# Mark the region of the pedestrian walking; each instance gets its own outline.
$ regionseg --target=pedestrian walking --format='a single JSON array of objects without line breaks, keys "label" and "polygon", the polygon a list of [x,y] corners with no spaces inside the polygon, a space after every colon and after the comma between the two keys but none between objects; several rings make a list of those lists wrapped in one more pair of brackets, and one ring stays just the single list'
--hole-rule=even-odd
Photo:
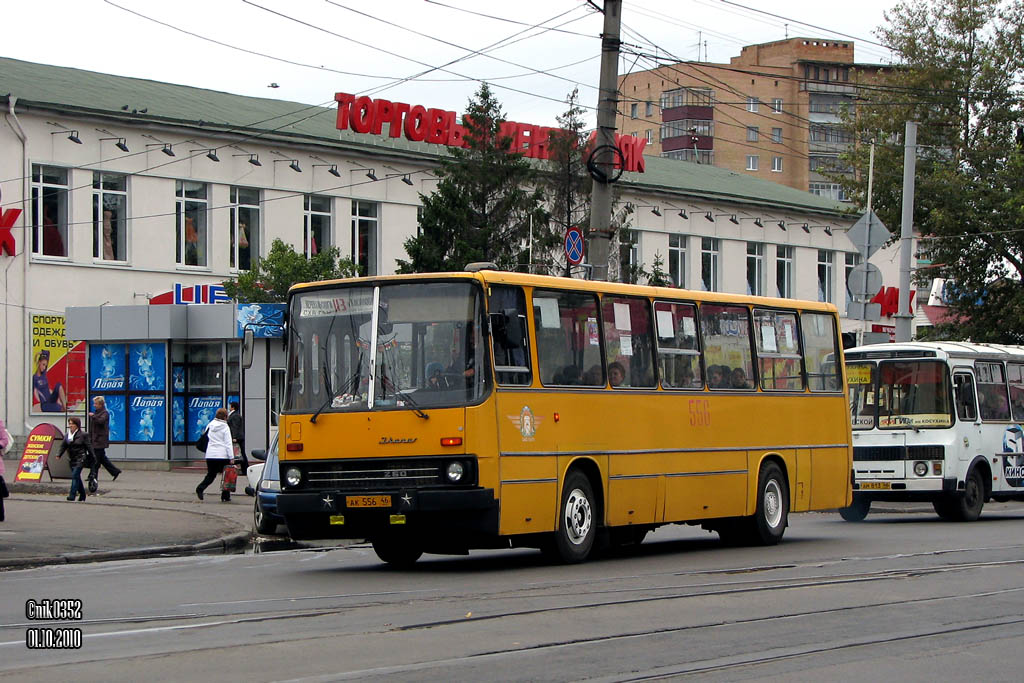
[{"label": "pedestrian walking", "polygon": [[[227,423],[228,411],[224,408],[218,408],[214,418],[207,426],[205,432],[208,438],[208,443],[205,454],[207,473],[196,489],[196,493],[199,500],[203,500],[205,490],[227,466],[233,462],[233,448],[230,428]],[[221,491],[221,501],[230,501],[230,491]]]},{"label": "pedestrian walking", "polygon": [[239,404],[236,402],[229,402],[230,410],[227,420],[231,433],[232,441],[233,445],[238,447],[234,451],[234,458],[241,461],[242,472],[247,472],[249,465],[244,443],[245,439],[244,422],[239,410]]},{"label": "pedestrian walking", "polygon": [[0,522],[4,521],[5,517],[4,504],[4,498],[8,497],[9,493],[4,479],[5,471],[5,466],[2,458],[7,455],[12,445],[12,438],[5,426],[4,421],[0,418]]},{"label": "pedestrian walking", "polygon": [[109,445],[109,421],[110,417],[105,405],[105,399],[101,396],[94,396],[93,401],[94,411],[89,413],[89,431],[94,456],[94,460],[88,478],[90,492],[95,492],[98,479],[99,468],[102,465],[115,481],[122,471],[112,464],[105,453]]},{"label": "pedestrian walking", "polygon": [[86,467],[91,465],[91,448],[89,435],[81,429],[81,420],[77,417],[69,417],[68,422],[68,430],[65,435],[63,444],[56,458],[60,459],[66,451],[69,455],[69,463],[71,467],[71,488],[67,500],[72,501],[76,500],[81,501],[86,501],[86,489],[81,477],[82,470]]}]

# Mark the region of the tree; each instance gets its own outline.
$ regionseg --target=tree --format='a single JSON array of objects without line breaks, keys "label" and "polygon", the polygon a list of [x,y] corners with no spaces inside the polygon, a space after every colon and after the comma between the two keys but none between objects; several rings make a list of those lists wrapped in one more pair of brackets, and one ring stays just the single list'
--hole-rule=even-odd
[{"label": "tree", "polygon": [[[902,137],[906,120],[919,122],[914,222],[921,235],[919,256],[932,262],[930,267],[917,269],[916,280],[920,287],[936,276],[950,280],[948,322],[938,326],[933,337],[1015,343],[1024,343],[1024,163],[1015,136],[1022,109],[1017,85],[1024,74],[1024,2],[991,0],[909,0],[886,14],[888,25],[878,30],[879,38],[900,56],[901,63],[886,73],[883,80],[863,92],[865,101],[846,120],[857,141],[879,140],[875,165],[873,208],[890,228],[898,233],[901,219],[903,157]],[[835,176],[862,205],[866,196],[868,144],[860,144],[845,157],[858,171],[858,177]]]},{"label": "tree", "polygon": [[465,128],[466,148],[453,148],[451,158],[443,161],[437,172],[439,179],[437,189],[430,195],[420,195],[422,206],[419,234],[406,240],[404,244],[409,260],[398,260],[399,272],[437,272],[461,270],[470,262],[492,261],[501,269],[515,270],[527,261],[531,218],[535,233],[547,226],[547,214],[543,207],[541,191],[536,186],[536,171],[521,154],[509,153],[513,140],[499,133],[504,117],[499,103],[485,82],[470,100],[462,124]]},{"label": "tree", "polygon": [[308,259],[280,239],[275,239],[267,256],[258,260],[249,271],[241,273],[235,278],[223,283],[227,295],[241,303],[260,302],[285,302],[289,288],[296,283],[353,277],[358,274],[359,267],[347,258],[339,258],[339,251],[336,246],[325,249]]}]

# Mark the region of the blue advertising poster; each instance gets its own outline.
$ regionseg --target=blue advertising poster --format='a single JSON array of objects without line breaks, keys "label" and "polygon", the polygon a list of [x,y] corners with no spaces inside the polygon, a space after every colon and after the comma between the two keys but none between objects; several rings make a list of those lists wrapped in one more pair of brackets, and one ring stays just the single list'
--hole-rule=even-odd
[{"label": "blue advertising poster", "polygon": [[163,442],[165,438],[165,397],[161,395],[135,395],[130,397],[128,420],[129,426],[129,441],[136,442]]},{"label": "blue advertising poster", "polygon": [[218,408],[222,407],[222,402],[220,396],[193,396],[189,398],[187,409],[187,432],[188,442],[195,442],[209,423],[214,417]]},{"label": "blue advertising poster", "polygon": [[125,395],[105,394],[104,396],[109,416],[109,441],[114,442],[122,442],[126,440],[126,416]]},{"label": "blue advertising poster", "polygon": [[172,365],[172,387],[174,393],[183,393],[185,390],[185,366],[178,364]]},{"label": "blue advertising poster", "polygon": [[172,438],[174,443],[185,443],[185,398],[182,396],[174,396],[172,399]]},{"label": "blue advertising poster", "polygon": [[117,391],[123,391],[125,387],[125,346],[121,344],[91,344],[89,354],[90,392]]},{"label": "blue advertising poster", "polygon": [[276,303],[253,303],[249,304],[239,304],[237,310],[237,337],[243,337],[245,328],[252,329],[254,338],[272,338],[284,336],[284,322],[286,310],[286,304]]},{"label": "blue advertising poster", "polygon": [[134,391],[158,391],[165,389],[165,376],[166,372],[165,359],[166,355],[164,345],[159,343],[138,343],[129,345],[130,367],[130,389]]}]

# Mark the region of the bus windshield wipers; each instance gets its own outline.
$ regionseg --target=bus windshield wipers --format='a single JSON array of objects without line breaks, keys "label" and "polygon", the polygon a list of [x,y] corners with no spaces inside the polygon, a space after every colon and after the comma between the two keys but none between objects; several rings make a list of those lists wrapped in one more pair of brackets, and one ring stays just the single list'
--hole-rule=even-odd
[{"label": "bus windshield wipers", "polygon": [[[358,387],[361,377],[361,366],[364,354],[360,352],[355,373],[341,386],[337,395],[343,395],[350,392],[351,389]],[[310,422],[315,424],[318,417],[333,400],[336,396],[330,387],[329,380],[325,373],[324,379],[327,396],[324,402],[310,418]],[[326,359],[324,369],[327,373]]]}]

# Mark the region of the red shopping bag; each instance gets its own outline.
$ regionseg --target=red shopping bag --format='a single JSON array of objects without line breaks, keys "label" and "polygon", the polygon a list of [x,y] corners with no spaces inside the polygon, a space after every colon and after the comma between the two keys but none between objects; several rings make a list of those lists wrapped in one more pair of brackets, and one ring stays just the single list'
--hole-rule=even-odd
[{"label": "red shopping bag", "polygon": [[232,492],[236,491],[236,486],[238,475],[238,468],[234,464],[225,466],[222,472],[221,485],[221,491]]}]

